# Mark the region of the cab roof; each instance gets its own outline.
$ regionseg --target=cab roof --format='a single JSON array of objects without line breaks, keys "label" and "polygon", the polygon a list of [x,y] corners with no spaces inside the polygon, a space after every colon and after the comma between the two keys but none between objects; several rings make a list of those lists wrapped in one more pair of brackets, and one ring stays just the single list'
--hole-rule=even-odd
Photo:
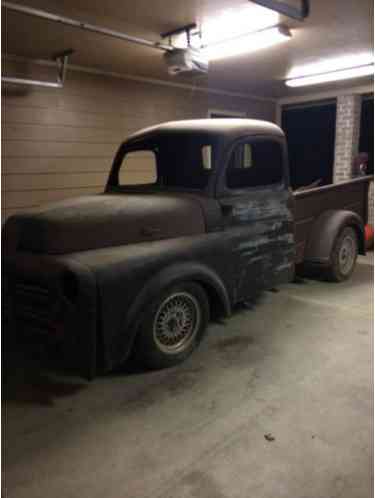
[{"label": "cab roof", "polygon": [[153,138],[159,135],[168,135],[188,133],[207,135],[211,135],[224,140],[231,140],[248,135],[271,135],[281,137],[285,136],[282,131],[277,125],[266,121],[238,118],[216,118],[214,119],[201,119],[174,121],[164,123],[143,129],[129,136],[126,142],[133,142],[144,139]]}]

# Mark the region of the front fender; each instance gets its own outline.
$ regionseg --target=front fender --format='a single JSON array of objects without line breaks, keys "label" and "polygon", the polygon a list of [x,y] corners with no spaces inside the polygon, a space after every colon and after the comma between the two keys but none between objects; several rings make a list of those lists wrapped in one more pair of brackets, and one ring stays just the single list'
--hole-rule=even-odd
[{"label": "front fender", "polygon": [[336,239],[343,228],[349,226],[354,228],[357,234],[360,254],[365,254],[365,243],[364,226],[361,218],[354,212],[346,210],[328,210],[321,214],[314,223],[305,250],[304,261],[307,263],[323,265],[328,265],[330,261],[330,256]]},{"label": "front fender", "polygon": [[187,280],[194,280],[199,283],[208,291],[210,299],[214,297],[215,305],[219,303],[224,313],[229,314],[236,274],[235,259],[230,257],[233,244],[231,236],[222,231],[208,234],[109,248],[70,255],[72,259],[90,268],[94,274],[97,283],[99,332],[103,347],[101,349],[105,369],[110,369],[125,361],[131,349],[139,323],[139,318],[143,316],[145,307],[162,289],[178,281]]}]

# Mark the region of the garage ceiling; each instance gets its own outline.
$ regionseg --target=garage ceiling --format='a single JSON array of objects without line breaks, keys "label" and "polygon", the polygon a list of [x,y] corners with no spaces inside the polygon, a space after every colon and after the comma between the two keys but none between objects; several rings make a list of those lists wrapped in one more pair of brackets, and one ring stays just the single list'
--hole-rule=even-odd
[{"label": "garage ceiling", "polygon": [[[17,13],[3,10],[3,49],[6,53],[34,59],[48,59],[52,53],[72,47],[76,52],[69,61],[73,64],[108,71],[186,83],[274,98],[324,91],[347,86],[348,82],[301,88],[287,88],[284,83],[287,74],[293,67],[315,62],[319,60],[372,51],[373,47],[373,0],[311,0],[311,15],[303,24],[287,18],[280,19],[292,29],[293,37],[289,42],[251,54],[212,62],[208,76],[171,78],[167,74],[161,52],[151,48],[135,45]],[[244,0],[149,0],[62,0],[58,2],[42,0],[18,1],[18,3],[75,18],[159,42],[159,34],[192,22],[200,23],[217,15],[223,10],[247,4]],[[370,77],[349,81],[351,86],[371,83]]]}]

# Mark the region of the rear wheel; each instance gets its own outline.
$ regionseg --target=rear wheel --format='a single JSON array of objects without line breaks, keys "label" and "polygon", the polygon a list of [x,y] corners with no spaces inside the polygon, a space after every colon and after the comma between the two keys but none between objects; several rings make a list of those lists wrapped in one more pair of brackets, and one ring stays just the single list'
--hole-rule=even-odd
[{"label": "rear wheel", "polygon": [[193,282],[187,282],[173,285],[151,303],[147,310],[136,341],[136,356],[146,367],[155,369],[169,367],[180,363],[186,359],[198,345],[207,326],[209,318],[209,304],[207,296],[201,286]]},{"label": "rear wheel", "polygon": [[346,227],[338,235],[331,253],[330,262],[330,266],[328,270],[328,275],[329,279],[336,282],[340,282],[349,279],[354,270],[358,254],[358,242],[357,235],[354,229],[350,227]]}]

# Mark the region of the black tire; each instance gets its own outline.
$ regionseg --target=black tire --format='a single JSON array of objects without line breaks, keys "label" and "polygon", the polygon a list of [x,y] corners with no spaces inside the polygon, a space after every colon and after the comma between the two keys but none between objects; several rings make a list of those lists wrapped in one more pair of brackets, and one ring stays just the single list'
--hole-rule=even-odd
[{"label": "black tire", "polygon": [[182,282],[168,288],[159,296],[151,302],[146,311],[137,336],[135,346],[135,358],[146,367],[152,369],[167,368],[178,364],[186,360],[199,344],[206,329],[209,319],[209,303],[206,292],[201,286],[193,282]]},{"label": "black tire", "polygon": [[358,254],[358,239],[355,230],[351,227],[345,227],[339,234],[334,244],[330,258],[330,265],[327,272],[327,276],[330,281],[337,282],[341,282],[350,278],[354,270]]}]

